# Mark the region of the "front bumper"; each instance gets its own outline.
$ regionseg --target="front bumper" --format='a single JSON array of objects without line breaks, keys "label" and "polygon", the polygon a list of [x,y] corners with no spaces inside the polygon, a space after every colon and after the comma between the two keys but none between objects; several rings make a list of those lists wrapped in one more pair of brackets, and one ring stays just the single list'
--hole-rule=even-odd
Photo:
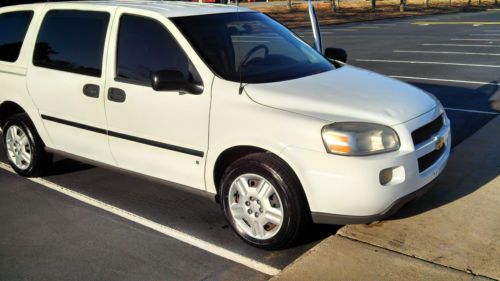
[{"label": "front bumper", "polygon": [[[431,187],[432,183],[442,171],[446,165],[450,153],[451,141],[449,120],[445,117],[446,121],[444,125],[436,135],[417,147],[413,145],[411,132],[433,120],[442,113],[434,110],[402,124],[393,127],[399,135],[401,142],[400,150],[389,153],[363,157],[350,157],[334,155],[321,152],[289,147],[284,150],[281,155],[287,162],[292,164],[303,186],[313,218],[314,223],[339,224],[364,223],[372,222],[391,215],[407,203],[421,195]],[[419,172],[418,159],[436,149],[437,142],[444,139],[445,143],[442,153],[436,161],[426,169]],[[393,168],[393,178],[389,183],[384,185],[380,183],[380,176],[381,170]]]},{"label": "front bumper", "polygon": [[367,216],[359,216],[339,215],[323,213],[313,212],[311,213],[313,222],[317,224],[335,224],[339,225],[352,224],[364,224],[376,221],[378,221],[391,216],[404,206],[410,202],[419,198],[424,194],[435,184],[435,179],[423,187],[397,200],[383,212],[379,214]]}]

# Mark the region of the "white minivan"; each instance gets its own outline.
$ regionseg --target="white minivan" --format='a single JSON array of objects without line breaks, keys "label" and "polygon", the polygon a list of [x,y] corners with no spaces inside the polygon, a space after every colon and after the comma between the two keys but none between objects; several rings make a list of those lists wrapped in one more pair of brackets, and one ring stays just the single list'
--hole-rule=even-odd
[{"label": "white minivan", "polygon": [[254,246],[269,249],[287,247],[306,230],[308,223],[333,224],[366,223],[386,217],[406,203],[422,194],[445,167],[450,151],[450,123],[440,103],[431,95],[409,85],[372,72],[347,65],[337,60],[346,57],[340,50],[329,49],[322,55],[285,27],[264,14],[243,8],[191,3],[139,1],[90,1],[13,6],[0,9],[0,119],[7,157],[14,170],[22,176],[38,176],[51,164],[53,153],[96,165],[129,172],[212,197],[220,204],[231,226],[242,239]]}]

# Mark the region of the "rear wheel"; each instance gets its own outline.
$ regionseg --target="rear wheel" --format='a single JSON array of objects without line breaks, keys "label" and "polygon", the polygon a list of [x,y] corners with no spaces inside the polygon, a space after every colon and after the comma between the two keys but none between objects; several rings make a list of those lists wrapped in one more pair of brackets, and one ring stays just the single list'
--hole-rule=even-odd
[{"label": "rear wheel", "polygon": [[26,114],[17,114],[8,119],[3,129],[4,144],[7,158],[13,169],[20,175],[27,177],[41,175],[43,172],[52,161],[52,156],[45,152],[43,143],[35,129],[33,124]]},{"label": "rear wheel", "polygon": [[267,153],[256,153],[238,160],[227,169],[222,181],[221,193],[223,197],[222,204],[226,217],[234,230],[242,239],[253,246],[268,249],[274,249],[286,247],[298,239],[305,226],[309,221],[310,215],[299,181],[286,163],[273,154]]}]

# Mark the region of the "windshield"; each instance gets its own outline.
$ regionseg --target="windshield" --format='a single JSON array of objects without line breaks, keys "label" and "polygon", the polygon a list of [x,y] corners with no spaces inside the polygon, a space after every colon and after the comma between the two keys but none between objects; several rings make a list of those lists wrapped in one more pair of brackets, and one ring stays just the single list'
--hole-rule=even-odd
[{"label": "windshield", "polygon": [[217,75],[227,80],[245,83],[261,83],[282,81],[316,74],[334,69],[333,65],[320,54],[286,28],[266,15],[256,12],[244,12],[181,17],[171,19],[190,42],[192,46]]}]

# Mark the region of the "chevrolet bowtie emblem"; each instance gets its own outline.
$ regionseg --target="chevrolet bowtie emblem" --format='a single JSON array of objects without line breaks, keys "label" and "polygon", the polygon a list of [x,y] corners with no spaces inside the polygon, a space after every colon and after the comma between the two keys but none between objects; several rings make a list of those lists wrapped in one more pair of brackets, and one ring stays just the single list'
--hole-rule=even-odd
[{"label": "chevrolet bowtie emblem", "polygon": [[437,142],[436,140],[435,148],[436,150],[440,150],[445,144],[445,141],[443,137],[438,137]]}]

